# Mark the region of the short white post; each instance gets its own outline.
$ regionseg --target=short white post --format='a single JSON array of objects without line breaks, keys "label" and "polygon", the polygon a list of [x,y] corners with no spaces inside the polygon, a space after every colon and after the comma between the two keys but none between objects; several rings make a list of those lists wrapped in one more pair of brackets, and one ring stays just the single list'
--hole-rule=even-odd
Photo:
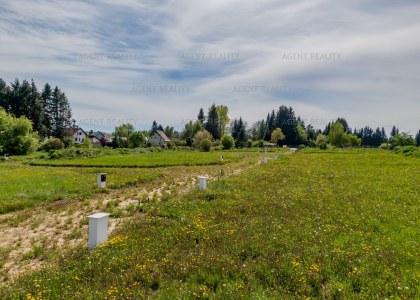
[{"label": "short white post", "polygon": [[88,243],[89,249],[91,249],[95,247],[99,244],[108,240],[108,219],[110,214],[108,213],[97,213],[87,217],[89,220],[88,239]]},{"label": "short white post", "polygon": [[267,160],[268,160],[267,156],[264,156],[264,161],[263,159],[264,164],[267,164]]},{"label": "short white post", "polygon": [[275,155],[274,158],[274,160],[277,160],[278,159],[278,155]]},{"label": "short white post", "polygon": [[98,188],[105,188],[106,186],[106,175],[108,174],[104,173],[98,173],[97,176],[97,184]]},{"label": "short white post", "polygon": [[206,188],[206,185],[207,177],[203,176],[198,176],[199,180],[199,190],[202,190]]},{"label": "short white post", "polygon": [[220,157],[221,162],[222,161],[224,160],[224,156],[222,154]]}]

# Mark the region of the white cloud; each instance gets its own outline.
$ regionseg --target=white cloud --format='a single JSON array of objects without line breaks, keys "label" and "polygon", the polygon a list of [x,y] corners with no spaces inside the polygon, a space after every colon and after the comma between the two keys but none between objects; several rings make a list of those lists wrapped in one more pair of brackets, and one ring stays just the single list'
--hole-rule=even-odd
[{"label": "white cloud", "polygon": [[[416,112],[420,112],[419,94],[420,40],[420,20],[416,17],[420,4],[408,1],[397,6],[386,1],[376,6],[360,1],[341,3],[332,0],[306,1],[254,1],[224,0],[201,2],[184,0],[172,1],[131,0],[83,2],[77,1],[24,1],[4,3],[0,15],[0,57],[1,77],[6,80],[33,78],[39,86],[47,81],[62,88],[71,100],[76,119],[135,119],[139,127],[147,126],[155,119],[162,123],[180,126],[187,120],[195,117],[200,107],[207,107],[214,102],[229,105],[232,117],[242,116],[251,124],[282,104],[290,106],[306,120],[327,120],[340,116],[347,118],[351,126],[384,126],[388,129],[395,123],[402,130],[414,132],[420,127]],[[234,87],[245,85],[288,86],[293,92],[268,93],[264,91],[238,94],[233,93]],[[338,53],[341,57],[335,60],[283,59],[284,53]],[[188,92],[165,91],[139,94],[132,87],[139,86],[189,87]],[[234,59],[219,61],[209,57],[233,54],[239,55]],[[187,53],[206,55],[203,59],[185,59]]]}]

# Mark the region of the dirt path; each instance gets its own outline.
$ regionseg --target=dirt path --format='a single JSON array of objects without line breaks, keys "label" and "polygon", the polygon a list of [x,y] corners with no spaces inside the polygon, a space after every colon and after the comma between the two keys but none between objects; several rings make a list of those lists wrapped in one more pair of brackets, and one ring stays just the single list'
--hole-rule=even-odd
[{"label": "dirt path", "polygon": [[225,177],[236,175],[260,163],[260,159],[254,155],[244,156],[239,161],[221,166],[205,166],[158,168],[165,176],[148,183],[127,187],[98,194],[89,199],[80,201],[70,199],[44,204],[37,207],[16,212],[0,215],[0,258],[2,262],[0,266],[0,286],[11,282],[24,273],[35,270],[54,261],[67,250],[87,243],[88,223],[86,216],[99,211],[111,212],[109,233],[133,216],[138,210],[138,206],[147,201],[161,201],[164,197],[169,198],[174,192],[179,197],[197,187],[197,175],[206,175],[212,180],[217,180],[220,176]]}]

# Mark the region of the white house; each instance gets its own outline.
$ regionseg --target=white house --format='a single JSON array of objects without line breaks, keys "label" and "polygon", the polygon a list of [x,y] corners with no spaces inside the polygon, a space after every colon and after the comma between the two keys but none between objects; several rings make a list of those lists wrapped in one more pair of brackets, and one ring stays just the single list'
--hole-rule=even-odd
[{"label": "white house", "polygon": [[149,141],[155,146],[163,146],[167,144],[170,140],[163,131],[157,130],[149,137]]},{"label": "white house", "polygon": [[64,135],[69,137],[73,138],[73,142],[76,144],[82,144],[84,141],[88,136],[84,130],[80,128],[65,128],[64,131]]}]

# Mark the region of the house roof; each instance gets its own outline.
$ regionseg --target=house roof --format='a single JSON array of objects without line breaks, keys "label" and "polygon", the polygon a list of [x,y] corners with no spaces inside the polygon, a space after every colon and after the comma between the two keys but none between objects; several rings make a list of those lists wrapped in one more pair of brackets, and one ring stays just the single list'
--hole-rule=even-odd
[{"label": "house roof", "polygon": [[64,128],[63,131],[64,135],[67,136],[72,136],[79,130],[80,130],[87,135],[85,131],[83,129],[75,127],[71,127],[67,128]]},{"label": "house roof", "polygon": [[159,130],[156,130],[156,131],[161,138],[166,142],[170,142],[170,140],[163,131]]},{"label": "house roof", "polygon": [[110,137],[106,134],[102,132],[99,131],[95,132],[94,133],[92,129],[89,133],[89,137],[92,138],[97,138],[97,139],[105,142],[110,141]]}]

